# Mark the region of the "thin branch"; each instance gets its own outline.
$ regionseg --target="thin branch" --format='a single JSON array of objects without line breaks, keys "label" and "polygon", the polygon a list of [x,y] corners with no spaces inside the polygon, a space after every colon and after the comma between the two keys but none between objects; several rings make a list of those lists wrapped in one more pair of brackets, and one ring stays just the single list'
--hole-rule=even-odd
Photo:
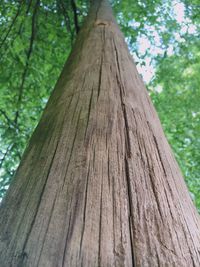
[{"label": "thin branch", "polygon": [[12,121],[8,116],[4,110],[0,109],[0,112],[5,118],[9,124],[12,124]]},{"label": "thin branch", "polygon": [[64,4],[62,0],[59,2],[61,9],[61,11],[63,15],[67,31],[68,32],[70,33],[71,37],[71,47],[73,44],[74,38],[74,34],[72,29],[71,27],[71,23],[70,18]]},{"label": "thin branch", "polygon": [[74,24],[76,32],[77,33],[78,33],[80,29],[78,21],[77,7],[76,6],[75,0],[71,0],[71,4],[74,16]]},{"label": "thin branch", "polygon": [[10,151],[11,151],[15,144],[16,143],[13,144],[8,146],[5,152],[4,154],[3,152],[3,157],[0,161],[0,168],[1,168],[6,158],[6,157]]},{"label": "thin branch", "polygon": [[40,0],[37,0],[34,10],[32,18],[32,28],[30,41],[29,48],[27,54],[26,63],[25,68],[22,74],[21,84],[20,85],[19,90],[19,94],[17,102],[17,109],[15,117],[15,122],[16,124],[19,116],[19,111],[22,98],[24,86],[25,81],[28,69],[30,57],[33,49],[33,45],[36,31],[36,17],[39,5],[40,5]]},{"label": "thin branch", "polygon": [[14,128],[18,129],[18,125],[10,119],[6,112],[4,110],[0,109],[0,114],[4,116],[4,117],[7,121],[9,125],[10,128],[11,124]]},{"label": "thin branch", "polygon": [[20,35],[22,31],[22,27],[24,23],[25,19],[27,16],[30,10],[32,4],[32,0],[29,0],[29,4],[28,5],[25,13],[25,17],[21,23],[17,32],[17,35],[16,36]]}]

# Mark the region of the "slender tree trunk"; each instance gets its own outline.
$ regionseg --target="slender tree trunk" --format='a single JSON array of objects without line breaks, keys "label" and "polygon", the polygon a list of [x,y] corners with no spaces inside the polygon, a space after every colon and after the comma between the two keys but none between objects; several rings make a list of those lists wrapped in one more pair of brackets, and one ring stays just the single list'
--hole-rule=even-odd
[{"label": "slender tree trunk", "polygon": [[154,267],[159,266],[200,267],[200,231],[199,218],[190,198],[176,162],[165,138],[158,118],[145,88],[138,74],[123,37],[114,20],[108,2],[103,0],[94,2],[87,20],[79,34],[75,47],[65,66],[40,122],[34,133],[15,177],[1,206],[0,227],[0,267],[67,267],[82,266],[86,267],[127,266]]}]

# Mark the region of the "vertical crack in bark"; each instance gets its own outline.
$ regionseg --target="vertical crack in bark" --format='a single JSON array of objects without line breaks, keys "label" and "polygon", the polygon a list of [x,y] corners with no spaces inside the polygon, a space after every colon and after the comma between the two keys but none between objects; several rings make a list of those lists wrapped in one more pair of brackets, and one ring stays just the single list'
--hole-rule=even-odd
[{"label": "vertical crack in bark", "polygon": [[131,189],[131,181],[130,183],[131,178],[130,178],[128,162],[127,158],[125,156],[124,164],[125,162],[125,175],[127,186],[128,203],[129,209],[129,227],[130,241],[131,249],[132,263],[133,267],[135,267],[135,260],[133,240],[133,226],[132,221],[133,213],[132,215],[133,207],[131,195],[132,194]]},{"label": "vertical crack in bark", "polygon": [[136,266],[135,263],[135,259],[133,242],[133,233],[132,214],[133,208],[131,194],[131,185],[129,172],[128,159],[126,158],[131,158],[131,144],[130,137],[128,120],[126,108],[124,101],[124,99],[125,93],[121,76],[121,71],[120,67],[119,58],[117,47],[115,43],[115,41],[113,38],[113,43],[115,54],[116,62],[118,73],[116,74],[116,78],[119,89],[121,106],[123,114],[124,121],[125,141],[125,149],[126,149],[124,158],[125,170],[125,174],[127,186],[128,201],[129,211],[129,223],[130,243],[131,249],[132,263],[133,267]]},{"label": "vertical crack in bark", "polygon": [[82,247],[83,237],[85,229],[86,221],[86,210],[87,206],[88,188],[88,183],[90,175],[90,159],[89,161],[88,170],[86,178],[85,192],[84,197],[84,202],[83,217],[82,229],[81,236],[80,245],[79,254],[79,258],[80,258]]},{"label": "vertical crack in bark", "polygon": [[69,221],[68,229],[65,241],[63,253],[62,262],[62,267],[64,267],[65,261],[67,250],[68,241],[69,237],[69,234],[72,223],[71,224],[72,220],[72,213],[70,210]]},{"label": "vertical crack in bark", "polygon": [[65,184],[66,179],[68,170],[71,160],[74,148],[76,138],[78,133],[78,129],[80,118],[81,113],[82,109],[81,107],[79,113],[76,126],[75,130],[75,134],[73,139],[71,148],[69,157],[65,173],[62,187],[62,190]]},{"label": "vertical crack in bark", "polygon": [[98,249],[98,266],[101,266],[101,242],[102,226],[102,202],[103,198],[102,200],[103,185],[103,178],[102,176],[101,186],[100,191],[101,189],[100,202],[100,212],[99,227],[99,234]]},{"label": "vertical crack in bark", "polygon": [[[80,205],[80,199],[77,195],[77,190],[75,193],[76,194],[74,203],[73,208],[72,215],[70,215],[70,220],[65,243],[65,249],[63,259],[62,266],[64,266],[67,252],[68,252],[67,248],[69,243],[68,242],[69,240],[73,242],[72,235],[73,237],[75,223],[78,216],[77,215],[78,210],[81,210],[79,209]],[[74,195],[74,191],[73,194]]]},{"label": "vertical crack in bark", "polygon": [[[131,152],[131,146],[129,130],[128,120],[127,113],[124,101],[123,102],[124,98],[125,95],[122,81],[121,76],[121,72],[120,68],[119,59],[117,48],[115,44],[115,42],[113,38],[113,43],[115,52],[115,56],[117,64],[118,73],[116,74],[116,78],[118,86],[120,90],[120,98],[123,115],[125,127],[124,126],[125,132],[125,141],[126,151],[128,158],[130,158],[132,153]],[[120,81],[119,79],[120,76]],[[118,76],[119,74],[119,78]]]},{"label": "vertical crack in bark", "polygon": [[167,177],[167,175],[166,170],[164,166],[162,157],[159,147],[157,140],[153,131],[150,125],[149,121],[147,121],[147,125],[149,129],[150,133],[151,132],[153,139],[157,152],[159,158],[159,162],[161,165],[165,176]]},{"label": "vertical crack in bark", "polygon": [[142,149],[140,141],[140,136],[138,130],[139,126],[138,128],[138,123],[136,117],[136,115],[134,109],[132,109],[133,117],[135,121],[135,135],[136,133],[135,140],[136,140],[138,144],[139,152],[140,155],[139,155],[142,162],[143,166],[145,166],[145,162],[143,156]]},{"label": "vertical crack in bark", "polygon": [[114,177],[112,177],[112,217],[113,215],[112,219],[114,220],[112,220],[113,236],[113,246],[115,252],[115,212],[116,214],[115,209],[115,188]]},{"label": "vertical crack in bark", "polygon": [[101,57],[100,67],[99,74],[98,90],[97,95],[97,100],[99,97],[101,88],[102,76],[102,72],[103,58],[103,54]]},{"label": "vertical crack in bark", "polygon": [[[121,81],[120,82],[121,86],[119,87],[122,89],[123,93],[124,96],[125,94],[125,92],[122,80],[121,76],[122,78],[121,71],[119,57],[118,51],[115,41],[114,37],[113,39],[113,45],[115,53],[115,57],[117,65],[118,74],[120,78]],[[119,79],[118,80],[119,82]]]},{"label": "vertical crack in bark", "polygon": [[144,149],[147,165],[148,172],[150,180],[149,178],[149,180],[151,184],[151,189],[152,187],[153,194],[155,198],[156,205],[160,216],[160,218],[164,226],[163,216],[163,213],[162,208],[160,204],[159,196],[158,195],[158,191],[156,190],[155,179],[155,175],[153,165],[152,167],[149,159],[149,156],[146,149],[146,147],[144,144]]},{"label": "vertical crack in bark", "polygon": [[[128,158],[131,158],[132,153],[131,152],[131,144],[130,139],[129,128],[127,114],[125,106],[124,102],[123,104],[122,95],[121,97],[121,102],[123,114],[125,126],[125,138],[126,151]],[[121,90],[120,91],[121,93]]]},{"label": "vertical crack in bark", "polygon": [[108,179],[109,193],[110,191],[110,178],[111,180],[110,173],[110,159],[109,154],[109,150],[108,148],[107,158],[108,156],[107,161],[107,167],[108,175]]},{"label": "vertical crack in bark", "polygon": [[99,97],[101,88],[102,80],[102,75],[103,65],[103,61],[105,50],[105,26],[101,26],[102,30],[102,43],[101,58],[100,65],[99,76],[98,89],[97,96],[97,100]]},{"label": "vertical crack in bark", "polygon": [[88,112],[86,126],[84,139],[86,139],[87,132],[89,123],[90,116],[92,104],[93,94],[94,89],[93,86],[92,86],[90,98],[89,103]]},{"label": "vertical crack in bark", "polygon": [[49,166],[50,166],[41,192],[40,195],[38,202],[36,207],[35,214],[33,217],[33,219],[30,225],[29,230],[26,235],[26,239],[25,239],[21,254],[20,255],[20,259],[18,263],[17,267],[21,267],[25,258],[27,258],[23,256],[26,255],[28,256],[25,251],[26,246],[30,235],[33,227],[36,220],[38,211],[39,211],[39,207],[41,203],[42,199],[46,186],[50,173],[52,169],[53,162],[56,154],[59,142],[59,138],[58,138],[54,152]]},{"label": "vertical crack in bark", "polygon": [[40,252],[37,263],[37,266],[39,266],[39,262],[42,255],[44,245],[47,234],[51,220],[53,213],[57,197],[57,192],[56,195],[54,199],[53,204],[51,209],[49,218],[47,223],[47,227],[45,231],[44,237],[42,242],[42,246]]},{"label": "vertical crack in bark", "polygon": [[158,156],[159,156],[159,160],[163,170],[165,176],[167,177],[167,174],[164,166],[163,161],[160,150],[158,144],[158,143],[154,134],[152,134],[153,136],[153,138],[157,152]]}]

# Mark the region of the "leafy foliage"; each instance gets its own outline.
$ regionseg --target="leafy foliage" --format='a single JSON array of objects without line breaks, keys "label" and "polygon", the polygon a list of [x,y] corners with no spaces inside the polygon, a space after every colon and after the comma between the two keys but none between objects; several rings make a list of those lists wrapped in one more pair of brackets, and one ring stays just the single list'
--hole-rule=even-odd
[{"label": "leafy foliage", "polygon": [[[70,52],[81,24],[88,11],[89,1],[83,0],[31,0],[26,1],[8,0],[0,2],[0,64],[1,68],[0,77],[0,176],[0,198],[5,194],[11,179],[18,165],[28,140],[40,117],[42,111],[53,88],[65,61]],[[200,79],[198,74],[200,70],[200,55],[198,47],[199,23],[198,0],[187,1],[169,0],[138,1],[126,0],[121,1],[113,0],[112,4],[119,24],[125,36],[129,47],[136,61],[138,69],[144,74],[145,68],[150,67],[155,71],[154,77],[147,86],[156,107],[168,139],[172,146],[176,157],[180,165],[196,205],[200,210],[200,141],[198,136],[200,132],[199,89]],[[182,17],[178,17],[177,11],[182,6]]]},{"label": "leafy foliage", "polygon": [[[200,92],[199,88],[200,80],[199,74],[200,70],[200,55],[197,42],[193,42],[193,37],[185,44],[181,45],[178,53],[169,57],[160,59],[155,78],[149,87],[153,99],[169,141],[173,149],[191,192],[191,195],[197,206],[200,207],[200,157],[199,153],[200,149],[200,141],[199,137],[200,129],[200,113],[199,106]],[[162,90],[160,93],[157,91]]]}]

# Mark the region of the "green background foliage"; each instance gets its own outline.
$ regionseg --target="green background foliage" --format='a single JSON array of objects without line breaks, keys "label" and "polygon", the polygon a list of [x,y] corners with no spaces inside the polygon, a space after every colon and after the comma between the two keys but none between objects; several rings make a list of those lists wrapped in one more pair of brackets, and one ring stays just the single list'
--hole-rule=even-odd
[{"label": "green background foliage", "polygon": [[[142,0],[126,0],[120,1],[114,0],[112,4],[118,22],[125,36],[127,43],[139,70],[145,79],[145,68],[150,67],[155,74],[147,81],[147,88],[157,110],[167,137],[173,149],[174,153],[183,173],[195,204],[200,211],[200,111],[199,107],[200,93],[200,75],[199,24],[200,20],[198,0],[184,0],[180,1],[174,0]],[[76,1],[70,0],[5,0],[0,2],[0,135],[0,199],[4,195],[15,172],[28,141],[40,117],[41,113],[58,78],[62,68],[72,48],[78,30],[88,11],[89,1],[81,0]]]}]

